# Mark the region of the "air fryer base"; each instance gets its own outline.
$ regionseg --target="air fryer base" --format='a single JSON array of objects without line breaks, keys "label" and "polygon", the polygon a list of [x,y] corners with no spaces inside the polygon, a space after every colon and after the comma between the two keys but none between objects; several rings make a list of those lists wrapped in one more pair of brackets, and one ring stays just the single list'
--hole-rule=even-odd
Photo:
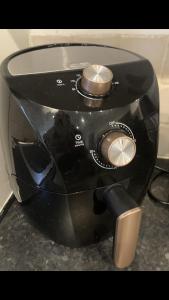
[{"label": "air fryer base", "polygon": [[48,237],[59,244],[73,248],[81,247],[96,243],[113,235],[113,222],[112,217],[107,210],[103,206],[101,209],[97,209],[97,204],[94,203],[93,196],[93,191],[89,191],[70,195],[58,195],[44,191],[39,191],[27,201],[21,204],[24,213],[32,224]]}]

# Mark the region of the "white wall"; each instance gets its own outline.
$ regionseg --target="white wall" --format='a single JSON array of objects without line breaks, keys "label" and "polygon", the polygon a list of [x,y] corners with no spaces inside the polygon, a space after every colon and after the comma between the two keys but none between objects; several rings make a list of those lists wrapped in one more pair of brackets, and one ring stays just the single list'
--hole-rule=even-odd
[{"label": "white wall", "polygon": [[9,30],[5,29],[0,29],[0,41],[1,39],[0,48],[0,62],[7,56],[11,54],[13,52],[18,50],[18,47],[15,42],[11,36],[9,32]]},{"label": "white wall", "polygon": [[15,43],[19,49],[23,49],[29,47],[29,37],[30,29],[8,29],[8,31],[13,39]]},{"label": "white wall", "polygon": [[35,34],[48,35],[55,34],[59,34],[65,35],[66,33],[69,34],[71,33],[72,34],[95,34],[99,32],[102,34],[108,34],[106,33],[117,34],[137,34],[135,35],[142,34],[142,35],[149,34],[157,35],[160,34],[169,34],[169,29],[32,29],[31,32]]},{"label": "white wall", "polygon": [[[0,213],[3,208],[6,202],[10,196],[11,194],[11,189],[9,185],[7,173],[5,164],[4,160],[4,156],[3,154],[1,140],[0,141]],[[0,64],[5,57],[13,52],[18,50],[18,48],[16,44],[12,38],[8,30],[4,29],[0,29],[0,42],[1,40],[0,47]],[[2,123],[3,121],[1,117],[0,122],[0,126],[2,126]],[[1,102],[1,98],[0,100]]]}]

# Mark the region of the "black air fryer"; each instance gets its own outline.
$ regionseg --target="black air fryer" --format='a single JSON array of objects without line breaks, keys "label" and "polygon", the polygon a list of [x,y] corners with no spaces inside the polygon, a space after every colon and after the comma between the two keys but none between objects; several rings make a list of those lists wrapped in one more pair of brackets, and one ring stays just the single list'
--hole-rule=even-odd
[{"label": "black air fryer", "polygon": [[31,48],[15,53],[7,58],[1,65],[1,75],[4,79],[1,100],[1,117],[4,121],[1,129],[7,168],[11,187],[17,200],[23,203],[23,210],[33,224],[58,243],[72,247],[80,247],[114,236],[113,253],[115,265],[121,268],[128,266],[134,259],[141,218],[141,202],[146,192],[148,184],[157,157],[159,113],[159,98],[157,80],[151,64],[148,60],[132,52],[107,46],[88,44],[55,44]]}]

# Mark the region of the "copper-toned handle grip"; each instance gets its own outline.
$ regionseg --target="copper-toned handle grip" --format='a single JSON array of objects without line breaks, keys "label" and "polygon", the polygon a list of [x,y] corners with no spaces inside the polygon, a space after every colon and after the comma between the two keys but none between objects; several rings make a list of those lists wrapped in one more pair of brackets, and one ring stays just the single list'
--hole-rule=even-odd
[{"label": "copper-toned handle grip", "polygon": [[113,233],[114,237],[113,250],[114,261],[115,265],[119,268],[124,268],[129,266],[132,262],[134,258],[138,239],[139,231],[141,222],[142,210],[134,199],[122,185],[118,183],[115,183],[110,186],[104,190],[102,197],[104,202],[106,205],[107,209],[112,216],[113,224]]},{"label": "copper-toned handle grip", "polygon": [[131,209],[123,213],[116,219],[116,223],[114,241],[114,262],[117,268],[124,268],[130,265],[132,262],[135,256],[135,254],[138,238],[140,226],[142,213],[142,209],[140,207],[136,207],[136,208]]}]

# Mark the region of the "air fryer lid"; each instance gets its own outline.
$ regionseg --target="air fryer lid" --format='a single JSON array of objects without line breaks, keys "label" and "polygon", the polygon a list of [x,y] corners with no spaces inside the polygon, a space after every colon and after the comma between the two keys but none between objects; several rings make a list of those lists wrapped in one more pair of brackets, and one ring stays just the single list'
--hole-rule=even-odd
[{"label": "air fryer lid", "polygon": [[64,46],[57,47],[52,47],[43,48],[23,53],[14,57],[9,61],[8,66],[9,73],[13,76],[18,75],[35,74],[40,73],[70,70],[77,69],[82,69],[86,67],[91,64],[112,65],[116,64],[127,63],[137,61],[141,59],[140,57],[130,52],[119,49],[109,47],[99,46],[86,45],[76,46]]},{"label": "air fryer lid", "polygon": [[[145,94],[151,86],[153,81],[154,73],[150,62],[144,58],[138,55],[128,51],[107,46],[87,44],[61,44],[59,45],[50,45],[31,48],[16,53],[7,58],[3,63],[1,69],[2,73],[6,79],[12,91],[18,98],[32,101],[44,106],[59,109],[88,111],[92,109],[86,106],[84,102],[84,97],[77,92],[75,83],[77,80],[78,76],[82,76],[82,72],[84,68],[91,64],[97,64],[104,65],[110,68],[113,73],[113,78],[114,82],[119,82],[118,89],[113,89],[109,96],[104,99],[101,109],[106,109],[123,106],[128,104],[139,98]],[[63,84],[58,86],[58,80]]]}]

